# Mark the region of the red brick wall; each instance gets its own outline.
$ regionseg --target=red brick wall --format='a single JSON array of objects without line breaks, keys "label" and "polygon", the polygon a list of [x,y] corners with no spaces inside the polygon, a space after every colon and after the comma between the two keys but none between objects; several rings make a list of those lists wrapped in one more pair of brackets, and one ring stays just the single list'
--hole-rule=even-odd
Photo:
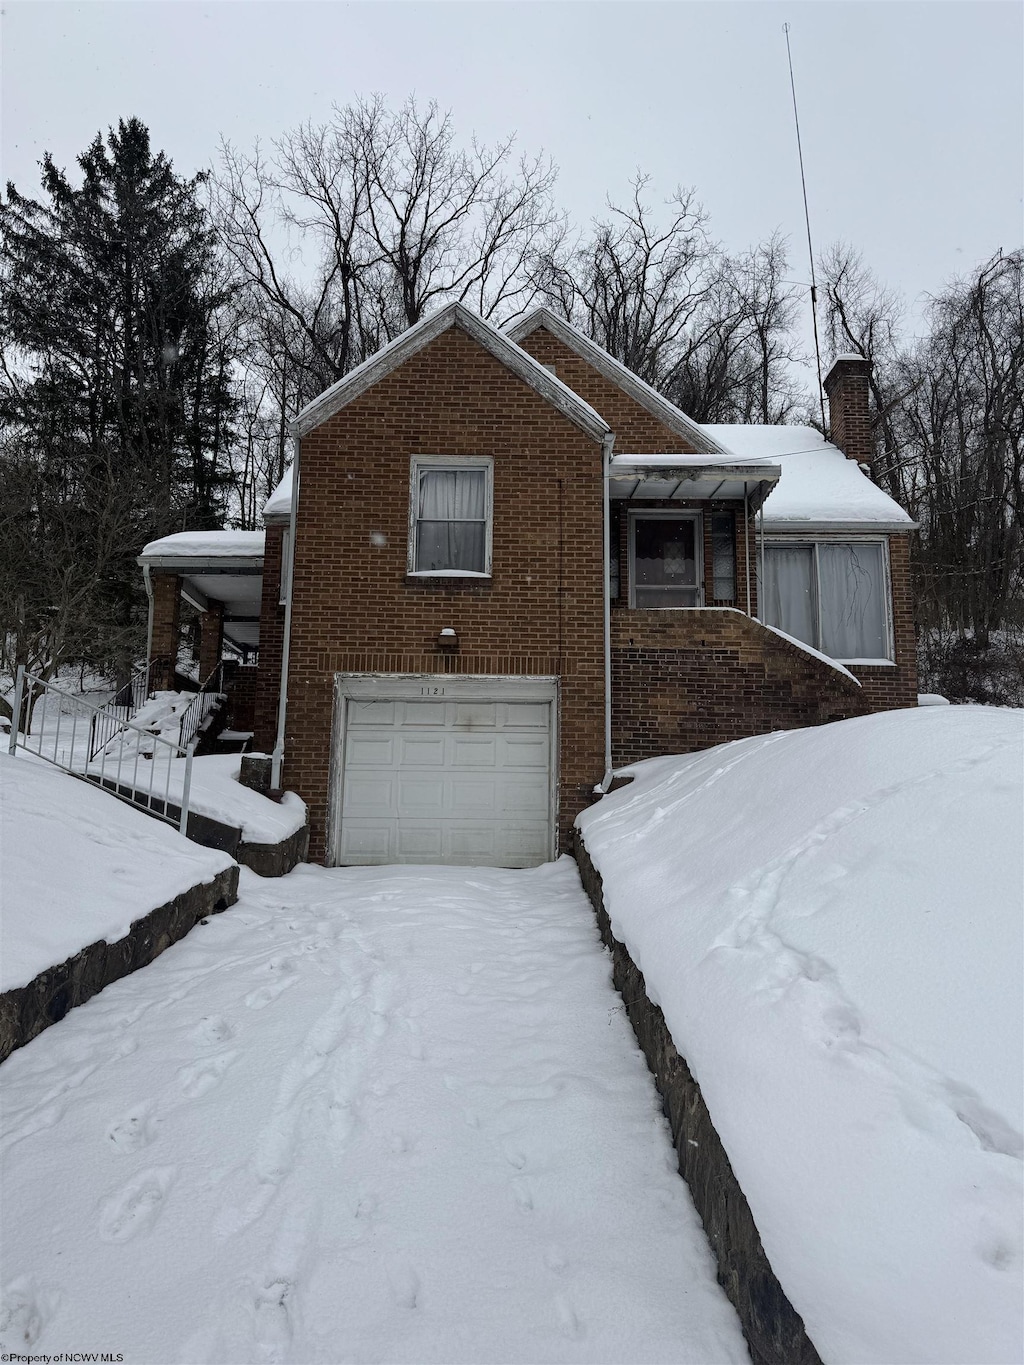
[{"label": "red brick wall", "polygon": [[542,326],[517,343],[542,364],[553,368],[558,378],[600,413],[615,434],[615,452],[620,453],[647,454],[668,452],[697,453],[689,442],[666,426],[632,398]]},{"label": "red brick wall", "polygon": [[[453,327],[302,439],[284,782],[308,801],[311,819],[311,858],[322,859],[325,849],[334,673],[338,671],[476,672],[486,674],[560,674],[562,681],[559,826],[564,847],[575,815],[587,804],[603,764],[602,559],[602,448],[460,330]],[[493,563],[491,580],[426,580],[406,578],[411,456],[492,456],[494,461]],[[448,625],[458,631],[461,652],[453,658],[436,651],[437,632]],[[265,594],[271,557],[269,537],[265,563]]]},{"label": "red brick wall", "polygon": [[706,609],[674,611],[635,610],[612,613],[613,677],[613,755],[616,766],[664,754],[692,752],[720,743],[774,730],[796,728],[868,713],[871,700],[849,679],[736,610]]},{"label": "red brick wall", "polygon": [[275,745],[278,722],[278,701],[280,690],[285,608],[279,602],[282,567],[282,551],[285,527],[275,524],[266,526],[260,621],[259,657],[254,706],[254,750],[271,753]]},{"label": "red brick wall", "polygon": [[255,729],[255,707],[259,669],[251,665],[236,665],[232,667],[225,665],[225,686],[227,694],[227,706],[224,721],[224,728],[244,731]]},{"label": "red brick wall", "polygon": [[150,644],[150,659],[160,663],[155,675],[150,685],[159,690],[174,690],[180,630],[180,614],[181,604],[178,574],[153,570],[151,577],[153,595],[152,636]]},{"label": "red brick wall", "polygon": [[916,706],[918,685],[916,638],[914,622],[909,535],[891,535],[889,539],[889,558],[895,652],[895,667],[849,666],[860,682],[874,712]]}]

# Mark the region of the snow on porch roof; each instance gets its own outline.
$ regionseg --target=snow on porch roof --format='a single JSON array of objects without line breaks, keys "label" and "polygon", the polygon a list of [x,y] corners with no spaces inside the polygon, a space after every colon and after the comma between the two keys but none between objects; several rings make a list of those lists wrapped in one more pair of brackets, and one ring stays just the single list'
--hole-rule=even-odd
[{"label": "snow on porch roof", "polygon": [[264,554],[265,533],[261,531],[220,530],[176,533],[148,543],[137,558],[139,563],[151,567],[188,568],[213,560],[218,568],[237,567],[230,561],[240,561],[238,567],[261,568]]},{"label": "snow on porch roof", "polygon": [[909,532],[917,527],[912,518],[836,446],[830,443],[812,426],[716,424],[704,428],[737,456],[751,460],[768,459],[781,466],[782,476],[763,506],[764,527],[779,531],[861,529],[867,531]]},{"label": "snow on porch roof", "polygon": [[290,425],[292,436],[300,437],[320,424],[447,330],[457,326],[491,353],[494,357],[595,440],[600,440],[611,430],[600,414],[553,374],[486,320],[457,302],[448,305],[413,326],[334,384],[300,411]]},{"label": "snow on porch roof", "polygon": [[613,500],[652,499],[715,499],[736,500],[747,497],[755,510],[762,504],[781,475],[780,465],[766,459],[748,459],[735,455],[658,453],[654,454],[625,454],[613,456],[610,467],[610,495]]}]

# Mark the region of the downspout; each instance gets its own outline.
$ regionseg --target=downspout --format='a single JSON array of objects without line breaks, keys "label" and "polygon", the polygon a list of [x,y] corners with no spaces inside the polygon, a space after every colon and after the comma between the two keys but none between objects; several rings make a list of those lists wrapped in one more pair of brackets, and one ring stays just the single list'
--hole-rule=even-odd
[{"label": "downspout", "polygon": [[[294,591],[294,568],[298,493],[300,472],[299,467],[301,440],[296,437],[294,442],[287,564],[288,586],[285,604],[285,615],[282,646],[281,676],[279,695],[277,740],[272,754],[271,787],[280,789],[284,754],[292,606]],[[282,573],[285,567],[282,563]]]},{"label": "downspout", "polygon": [[763,513],[764,497],[758,510],[758,563],[759,567],[757,579],[757,590],[758,612],[757,617],[758,621],[763,623],[764,619],[763,596],[765,589],[764,546]]},{"label": "downspout", "polygon": [[613,773],[612,736],[612,673],[610,611],[610,573],[611,551],[610,502],[610,469],[615,437],[614,432],[609,432],[602,438],[603,470],[603,637],[604,661],[604,775],[599,788],[603,794],[609,790]]},{"label": "downspout", "polygon": [[148,564],[143,564],[143,571],[144,581],[148,602],[148,613],[146,659],[147,667],[152,661],[152,640],[154,617],[154,600],[150,569]]}]

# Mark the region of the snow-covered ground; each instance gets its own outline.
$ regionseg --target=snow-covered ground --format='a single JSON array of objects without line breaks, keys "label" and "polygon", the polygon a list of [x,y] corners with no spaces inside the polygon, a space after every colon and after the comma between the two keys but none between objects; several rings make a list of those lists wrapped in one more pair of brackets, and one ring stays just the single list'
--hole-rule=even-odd
[{"label": "snow-covered ground", "polygon": [[233,861],[227,855],[191,843],[168,825],[135,810],[89,784],[49,766],[0,751],[0,991],[19,987],[96,941],[116,942],[126,934],[132,922],[198,883],[210,881]]},{"label": "snow-covered ground", "polygon": [[[187,760],[175,757],[182,716],[195,694],[157,691],[132,718],[132,730],[118,731],[98,753],[90,755],[90,712],[79,704],[78,696],[69,692],[65,697],[55,693],[41,695],[34,711],[28,751],[19,750],[19,757],[38,757],[149,793],[155,799],[181,806]],[[193,758],[189,800],[190,810],[240,829],[245,842],[274,843],[284,840],[303,826],[306,818],[306,805],[295,793],[286,793],[279,804],[239,784],[240,757],[236,755],[205,755]],[[139,727],[146,731],[145,738],[136,734]]]},{"label": "snow-covered ground", "polygon": [[526,871],[430,868],[298,869],[286,878],[264,882],[243,868],[241,901],[47,1031],[4,1063],[2,1350],[43,1356],[66,1352],[119,1351],[127,1365],[215,1362],[667,1362],[715,1365],[748,1359],[737,1319],[715,1281],[712,1259],[676,1163],[659,1102],[620,1003],[572,862]]},{"label": "snow-covered ground", "polygon": [[1022,935],[1024,931],[1024,712],[946,706],[896,712],[749,739],[698,754],[637,764],[634,782],[579,817],[587,848],[601,873],[614,932],[628,947],[697,1079],[753,1212],[769,1259],[822,1356],[830,1365],[909,1362],[985,1365],[1022,1360]]}]

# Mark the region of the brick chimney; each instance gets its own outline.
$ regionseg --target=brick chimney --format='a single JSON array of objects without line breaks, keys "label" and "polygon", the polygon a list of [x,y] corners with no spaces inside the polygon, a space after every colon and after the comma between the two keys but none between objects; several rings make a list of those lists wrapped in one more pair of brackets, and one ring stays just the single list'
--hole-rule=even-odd
[{"label": "brick chimney", "polygon": [[869,400],[869,363],[859,355],[843,354],[837,356],[823,383],[829,400],[830,440],[850,458],[860,464],[872,465],[874,457]]}]

